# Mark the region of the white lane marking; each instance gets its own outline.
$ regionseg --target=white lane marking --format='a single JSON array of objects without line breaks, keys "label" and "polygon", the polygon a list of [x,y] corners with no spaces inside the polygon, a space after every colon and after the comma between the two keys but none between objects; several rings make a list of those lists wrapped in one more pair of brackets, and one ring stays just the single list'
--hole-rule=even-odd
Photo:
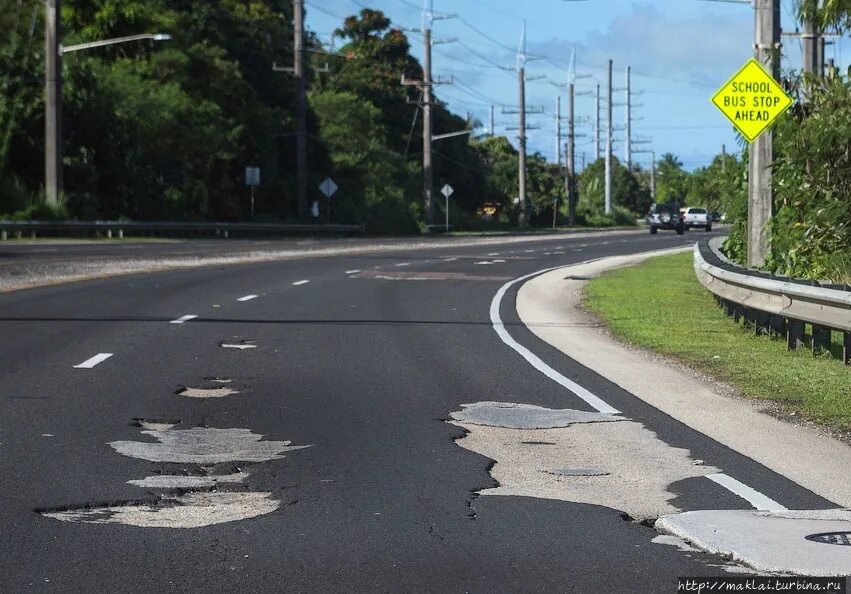
[{"label": "white lane marking", "polygon": [[398,263],[394,265],[397,267],[405,267],[410,266],[410,263],[405,262],[403,263]]},{"label": "white lane marking", "polygon": [[74,366],[75,369],[90,369],[103,362],[114,355],[111,353],[101,353],[79,364]]},{"label": "white lane marking", "polygon": [[524,253],[533,253],[537,250],[531,249],[527,249],[529,250],[525,250]]},{"label": "white lane marking", "polygon": [[361,270],[357,269],[353,269],[355,270],[349,270],[345,271],[345,274],[349,275],[353,274],[357,274],[361,272]]},{"label": "white lane marking", "polygon": [[577,248],[572,250],[574,252],[581,252],[584,250],[581,248]]},{"label": "white lane marking", "polygon": [[490,256],[495,256],[499,255],[499,252],[493,252],[486,255]]},{"label": "white lane marking", "polygon": [[237,301],[240,302],[245,302],[253,300],[258,298],[258,295],[252,294],[238,298]]},{"label": "white lane marking", "polygon": [[622,411],[617,410],[589,391],[561,374],[543,361],[528,349],[514,340],[505,328],[500,316],[500,308],[502,300],[510,287],[533,277],[564,267],[563,265],[535,272],[510,281],[502,286],[493,298],[490,308],[490,318],[494,329],[501,340],[523,357],[526,361],[543,374],[568,390],[584,401],[599,412],[609,414],[618,414]]},{"label": "white lane marking", "polygon": [[458,257],[452,257],[444,259],[444,262],[452,262],[458,260]]},{"label": "white lane marking", "polygon": [[307,280],[302,280],[293,283],[292,282],[293,286],[300,286],[308,284],[311,281]]},{"label": "white lane marking", "polygon": [[756,509],[760,511],[788,511],[788,509],[760,492],[723,473],[710,474],[705,477],[727,489],[736,495],[747,501]]},{"label": "white lane marking", "polygon": [[187,322],[197,318],[199,316],[195,315],[188,314],[188,315],[181,316],[181,317],[175,320],[170,321],[169,323],[172,324],[183,324]]}]

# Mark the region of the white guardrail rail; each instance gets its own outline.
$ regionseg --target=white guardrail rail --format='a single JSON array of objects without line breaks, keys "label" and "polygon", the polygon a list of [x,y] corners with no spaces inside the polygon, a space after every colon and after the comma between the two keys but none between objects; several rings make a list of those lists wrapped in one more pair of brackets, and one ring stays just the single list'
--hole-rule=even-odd
[{"label": "white guardrail rail", "polygon": [[[696,243],[694,250],[694,270],[701,284],[713,294],[727,313],[737,321],[743,319],[752,324],[756,334],[775,334],[785,337],[789,349],[811,346],[814,353],[830,347],[833,331],[843,334],[842,361],[851,366],[851,287],[776,277],[740,267],[727,260],[719,249],[724,237]],[[811,334],[805,334],[806,324],[811,325]]]}]

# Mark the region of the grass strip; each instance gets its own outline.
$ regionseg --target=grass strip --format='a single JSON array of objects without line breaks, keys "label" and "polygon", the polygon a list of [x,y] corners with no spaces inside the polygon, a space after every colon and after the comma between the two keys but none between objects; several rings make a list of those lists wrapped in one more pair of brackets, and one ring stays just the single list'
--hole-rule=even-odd
[{"label": "grass strip", "polygon": [[782,404],[786,412],[794,412],[822,424],[844,430],[851,429],[851,369],[828,354],[815,357],[806,349],[790,352],[783,341],[754,335],[753,329],[735,322],[724,314],[711,295],[696,279],[691,252],[653,258],[637,266],[614,270],[588,283],[586,295],[586,306],[605,321],[616,336],[625,342],[671,356],[710,376],[729,384],[745,396],[770,400]]}]

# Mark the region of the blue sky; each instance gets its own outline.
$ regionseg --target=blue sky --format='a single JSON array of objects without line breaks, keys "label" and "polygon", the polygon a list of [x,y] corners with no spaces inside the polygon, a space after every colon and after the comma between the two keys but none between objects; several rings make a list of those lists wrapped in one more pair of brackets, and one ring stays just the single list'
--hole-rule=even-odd
[{"label": "blue sky", "polygon": [[[729,152],[739,151],[732,128],[710,102],[711,95],[752,55],[753,11],[748,4],[694,0],[589,0],[585,1],[533,0],[523,3],[510,0],[434,0],[434,11],[458,16],[434,22],[435,40],[458,40],[434,46],[434,75],[455,79],[455,84],[438,87],[437,94],[457,114],[471,113],[487,126],[491,104],[496,105],[496,133],[515,138],[505,127],[516,125],[517,116],[500,113],[517,105],[517,76],[498,67],[513,67],[525,17],[528,54],[542,57],[528,61],[527,75],[544,77],[527,83],[527,105],[544,108],[545,114],[530,116],[527,123],[540,128],[529,132],[529,148],[554,161],[556,132],[555,113],[558,94],[566,107],[566,91],[552,84],[567,82],[570,54],[576,50],[576,90],[587,94],[577,97],[576,116],[584,121],[577,127],[577,162],[593,160],[594,89],[599,82],[605,95],[607,60],[614,60],[614,88],[625,87],[625,67],[632,67],[633,103],[642,105],[633,109],[632,138],[647,141],[639,148],[677,154],[688,169],[708,164],[725,143]],[[364,5],[384,11],[396,25],[414,28],[421,27],[421,0],[307,0],[308,28],[326,40],[344,17],[358,12]],[[784,38],[784,68],[800,68],[800,42],[792,38]],[[827,56],[847,68],[851,45],[846,38],[827,48]],[[783,0],[782,30],[794,32],[793,0]],[[613,110],[614,126],[624,128],[625,108],[618,105]],[[422,37],[410,32],[414,56],[422,57]],[[623,159],[623,131],[616,131],[615,155]],[[649,165],[650,153],[634,154],[634,161]],[[615,103],[624,103],[625,92],[615,92]]]}]

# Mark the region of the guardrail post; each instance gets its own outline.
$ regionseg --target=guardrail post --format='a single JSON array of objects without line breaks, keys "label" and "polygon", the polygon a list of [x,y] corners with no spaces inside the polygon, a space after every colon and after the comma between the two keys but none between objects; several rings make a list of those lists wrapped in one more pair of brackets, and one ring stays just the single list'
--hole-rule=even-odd
[{"label": "guardrail post", "polygon": [[851,332],[844,332],[843,349],[843,362],[847,365],[851,365]]},{"label": "guardrail post", "polygon": [[785,334],[786,330],[786,321],[784,317],[773,314],[769,314],[769,325],[770,329],[773,334],[781,335]]},{"label": "guardrail post", "polygon": [[224,230],[223,233],[224,240],[229,238],[229,234],[228,230]]},{"label": "guardrail post", "polygon": [[804,323],[797,320],[789,319],[787,323],[786,336],[787,346],[789,350],[796,350],[802,347],[804,343]]},{"label": "guardrail post", "polygon": [[820,350],[829,349],[831,339],[831,330],[825,327],[813,324],[812,327],[812,349],[814,355],[819,353]]},{"label": "guardrail post", "polygon": [[124,237],[123,231],[124,230],[120,229],[118,231],[118,237],[119,239],[123,239]]},{"label": "guardrail post", "polygon": [[112,231],[113,230],[109,229],[107,231],[107,237],[108,239],[112,239]]},{"label": "guardrail post", "polygon": [[8,234],[6,230],[5,229],[1,231],[0,232],[0,240],[4,241],[8,240]]},{"label": "guardrail post", "polygon": [[15,238],[20,240],[22,237],[22,232],[20,231],[16,231],[14,234]]}]

